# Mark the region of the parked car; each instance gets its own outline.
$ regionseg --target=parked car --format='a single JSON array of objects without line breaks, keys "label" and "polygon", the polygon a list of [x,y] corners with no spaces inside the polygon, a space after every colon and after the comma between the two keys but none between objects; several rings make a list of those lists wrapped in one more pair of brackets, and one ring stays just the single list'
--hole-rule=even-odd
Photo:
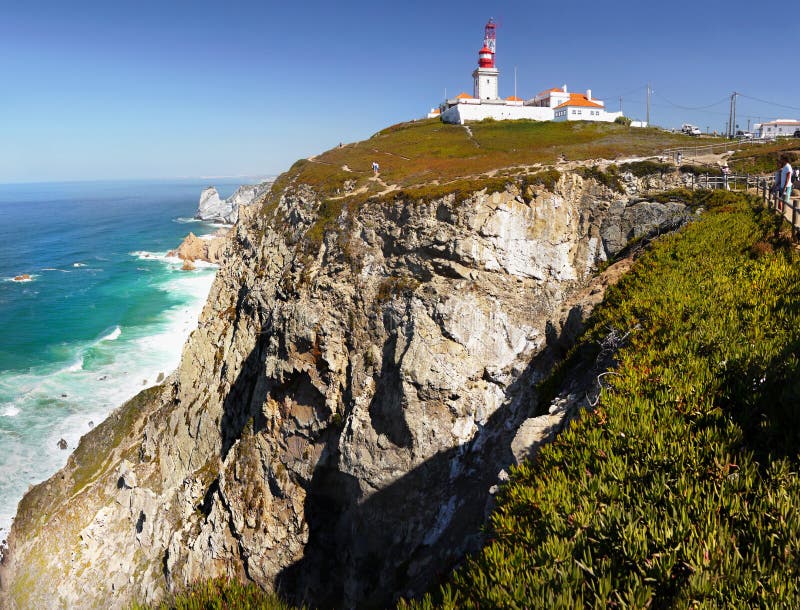
[{"label": "parked car", "polygon": [[696,126],[689,124],[683,124],[681,128],[682,132],[689,135],[701,135],[701,130]]},{"label": "parked car", "polygon": [[739,130],[736,133],[736,137],[739,138],[747,139],[751,139],[753,138],[753,134],[751,132]]}]

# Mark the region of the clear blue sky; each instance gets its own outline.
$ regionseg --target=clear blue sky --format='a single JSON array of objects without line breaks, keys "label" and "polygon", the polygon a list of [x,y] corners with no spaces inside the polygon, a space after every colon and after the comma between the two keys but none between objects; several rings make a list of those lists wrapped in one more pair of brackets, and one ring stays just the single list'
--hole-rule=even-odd
[{"label": "clear blue sky", "polygon": [[57,180],[277,174],[297,160],[344,142],[362,139],[389,124],[420,117],[445,96],[471,90],[471,79],[487,18],[499,20],[497,58],[502,96],[512,95],[514,66],[518,69],[518,95],[527,98],[544,89],[566,83],[573,92],[590,88],[615,111],[622,95],[626,115],[644,119],[645,83],[653,85],[651,122],[672,128],[686,121],[721,131],[728,116],[728,97],[733,90],[749,96],[738,99],[738,122],[800,117],[800,86],[792,33],[800,19],[791,7],[764,10],[748,2],[583,2],[395,2],[243,1],[123,0],[4,2],[0,29],[0,182]]}]

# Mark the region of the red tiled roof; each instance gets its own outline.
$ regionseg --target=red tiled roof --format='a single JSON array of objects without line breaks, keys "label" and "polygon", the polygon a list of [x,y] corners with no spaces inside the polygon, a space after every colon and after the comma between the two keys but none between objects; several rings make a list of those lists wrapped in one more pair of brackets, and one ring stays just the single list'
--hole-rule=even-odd
[{"label": "red tiled roof", "polygon": [[473,96],[471,96],[468,94],[464,92],[463,92],[458,95],[457,95],[455,99],[473,99]]},{"label": "red tiled roof", "polygon": [[508,101],[523,101],[523,99],[516,96],[510,96],[506,98],[504,98]]},{"label": "red tiled roof", "polygon": [[558,108],[569,107],[574,106],[581,107],[604,108],[601,104],[588,100],[584,94],[571,93],[569,100],[555,107]]},{"label": "red tiled roof", "polygon": [[545,91],[539,93],[535,96],[537,97],[549,94],[550,93],[556,93],[558,92],[563,93],[563,89],[559,88],[552,88]]}]

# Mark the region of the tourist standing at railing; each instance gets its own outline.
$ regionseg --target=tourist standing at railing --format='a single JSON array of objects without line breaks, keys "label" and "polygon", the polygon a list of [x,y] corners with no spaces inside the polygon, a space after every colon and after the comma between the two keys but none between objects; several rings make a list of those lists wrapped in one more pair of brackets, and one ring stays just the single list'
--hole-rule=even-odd
[{"label": "tourist standing at railing", "polygon": [[727,163],[724,163],[721,168],[723,179],[723,183],[725,190],[730,190],[730,188],[728,180],[730,171]]},{"label": "tourist standing at railing", "polygon": [[788,159],[788,156],[782,155],[780,159],[780,163],[782,167],[780,171],[779,194],[780,199],[779,210],[782,210],[782,203],[789,204],[792,190],[792,179],[793,171]]}]

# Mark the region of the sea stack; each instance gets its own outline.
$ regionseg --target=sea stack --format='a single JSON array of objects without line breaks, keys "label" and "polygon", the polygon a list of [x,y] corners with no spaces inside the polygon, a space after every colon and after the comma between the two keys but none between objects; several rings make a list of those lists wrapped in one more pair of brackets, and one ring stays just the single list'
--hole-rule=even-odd
[{"label": "sea stack", "polygon": [[272,180],[253,185],[241,185],[230,198],[222,199],[214,186],[207,187],[201,194],[195,218],[206,221],[234,224],[238,219],[239,206],[248,205],[254,202],[267,192],[271,186]]}]

